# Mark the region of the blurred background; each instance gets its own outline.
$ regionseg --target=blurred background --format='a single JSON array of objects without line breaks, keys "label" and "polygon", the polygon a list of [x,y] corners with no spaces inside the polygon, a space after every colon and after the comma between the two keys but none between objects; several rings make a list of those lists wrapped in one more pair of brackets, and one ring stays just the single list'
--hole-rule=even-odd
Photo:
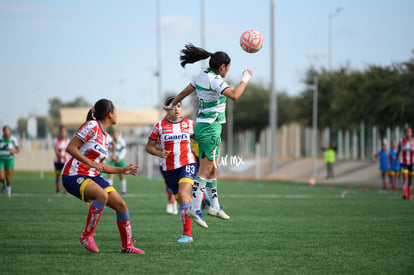
[{"label": "blurred background", "polygon": [[[144,148],[153,123],[163,115],[161,104],[166,96],[179,93],[208,63],[199,62],[182,69],[179,63],[180,50],[189,42],[213,52],[223,50],[232,58],[231,69],[225,80],[232,85],[238,84],[244,69],[250,68],[254,73],[243,96],[238,101],[228,104],[227,123],[223,130],[222,143],[222,176],[234,177],[299,179],[324,178],[323,149],[334,143],[337,149],[337,181],[370,180],[378,176],[374,156],[384,141],[390,147],[392,140],[399,140],[405,127],[414,124],[414,16],[414,2],[409,0],[379,1],[278,0],[236,1],[225,0],[87,1],[14,1],[0,0],[0,89],[1,93],[0,126],[9,125],[20,142],[21,151],[16,157],[16,169],[45,171],[53,170],[53,151],[51,144],[59,125],[64,125],[71,136],[85,120],[87,111],[100,98],[111,98],[117,108],[119,119],[117,127],[129,145],[128,159],[142,166],[142,172],[149,177],[157,175],[157,161],[146,154]],[[240,34],[249,29],[259,30],[265,39],[262,50],[254,54],[243,52],[239,45]],[[194,105],[190,98],[183,103],[190,118]]]}]

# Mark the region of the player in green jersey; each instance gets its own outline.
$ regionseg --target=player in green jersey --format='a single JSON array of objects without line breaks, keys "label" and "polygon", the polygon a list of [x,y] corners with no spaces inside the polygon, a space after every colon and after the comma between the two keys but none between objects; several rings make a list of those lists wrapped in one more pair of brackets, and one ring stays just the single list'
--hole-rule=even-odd
[{"label": "player in green jersey", "polygon": [[211,53],[202,48],[196,47],[191,44],[187,44],[181,52],[180,58],[182,67],[187,64],[191,64],[204,59],[209,59],[209,68],[203,71],[191,81],[169,106],[163,107],[166,109],[172,109],[176,104],[195,91],[197,95],[199,106],[195,127],[195,137],[199,145],[200,166],[194,183],[193,192],[193,197],[191,209],[187,213],[196,223],[205,228],[208,228],[200,208],[203,194],[206,187],[211,204],[208,214],[214,216],[224,219],[230,218],[221,208],[218,200],[217,183],[217,174],[220,152],[222,125],[226,122],[225,111],[227,98],[237,100],[243,93],[252,74],[252,70],[245,70],[242,75],[242,80],[233,90],[223,79],[229,71],[231,60],[227,53],[220,51]]},{"label": "player in green jersey", "polygon": [[11,135],[11,128],[7,125],[3,127],[3,135],[0,141],[0,182],[3,184],[2,191],[6,191],[7,196],[10,198],[11,196],[11,180],[12,172],[14,168],[14,155],[20,151],[17,139]]}]

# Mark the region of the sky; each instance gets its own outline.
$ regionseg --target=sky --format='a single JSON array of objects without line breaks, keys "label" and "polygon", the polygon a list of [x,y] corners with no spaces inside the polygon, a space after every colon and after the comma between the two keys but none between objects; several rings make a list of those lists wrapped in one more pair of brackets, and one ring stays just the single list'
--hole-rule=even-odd
[{"label": "sky", "polygon": [[[243,69],[250,69],[254,72],[250,82],[269,86],[273,76],[276,89],[292,95],[300,94],[306,88],[302,80],[307,69],[311,66],[329,68],[329,17],[332,16],[331,27],[331,64],[333,69],[346,65],[357,70],[364,70],[370,65],[388,66],[395,62],[403,62],[413,57],[414,43],[414,1],[408,0],[275,0],[274,51],[274,75],[271,74],[271,41],[270,14],[271,0],[204,0],[204,32],[201,31],[201,0],[159,0],[160,41],[157,40],[157,0],[59,0],[0,0],[0,91],[1,95],[0,124],[16,127],[18,118],[48,115],[49,99],[56,97],[67,103],[81,96],[91,104],[102,98],[110,98],[118,109],[154,108],[168,94],[179,93],[206,65],[202,61],[182,68],[179,61],[180,51],[188,42],[200,47],[204,36],[204,48],[210,52],[225,51],[231,58],[231,68],[225,80],[234,83],[239,83]],[[255,54],[244,53],[239,45],[240,34],[249,29],[255,29],[262,33],[264,40],[263,48]],[[160,70],[160,82],[155,74]],[[161,48],[158,56],[157,45]]]}]

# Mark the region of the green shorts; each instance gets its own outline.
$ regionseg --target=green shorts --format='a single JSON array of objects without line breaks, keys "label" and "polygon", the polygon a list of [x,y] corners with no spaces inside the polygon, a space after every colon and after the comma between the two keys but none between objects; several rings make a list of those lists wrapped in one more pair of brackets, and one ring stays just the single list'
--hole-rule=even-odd
[{"label": "green shorts", "polygon": [[220,154],[221,134],[222,130],[222,126],[217,120],[211,124],[207,123],[195,123],[195,127],[194,130],[196,139],[198,143],[199,149],[199,157],[202,158],[205,156],[210,160],[216,160]]},{"label": "green shorts", "polygon": [[121,159],[119,162],[113,161],[109,161],[108,164],[112,166],[119,167],[125,167],[125,159]]},{"label": "green shorts", "polygon": [[9,158],[11,159],[0,159],[0,170],[13,170],[14,168],[14,158]]}]

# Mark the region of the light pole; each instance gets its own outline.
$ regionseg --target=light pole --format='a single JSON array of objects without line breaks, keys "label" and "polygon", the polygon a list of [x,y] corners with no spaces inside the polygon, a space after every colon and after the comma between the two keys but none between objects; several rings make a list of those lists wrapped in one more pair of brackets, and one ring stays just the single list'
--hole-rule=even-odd
[{"label": "light pole", "polygon": [[337,16],[343,9],[342,7],[338,7],[335,11],[334,13],[329,15],[328,28],[328,66],[329,72],[331,72],[332,66],[332,22],[333,18]]},{"label": "light pole", "polygon": [[317,166],[317,129],[318,109],[318,79],[316,75],[314,78],[314,84],[312,85],[313,93],[313,108],[312,129],[313,127],[312,134],[312,151],[313,165],[313,169],[311,181],[311,185],[315,183]]},{"label": "light pole", "polygon": [[270,154],[271,158],[270,165],[270,173],[274,172],[276,169],[276,144],[277,140],[276,136],[277,122],[277,93],[276,88],[275,63],[274,59],[275,55],[275,20],[274,18],[275,0],[271,0],[271,5],[270,10],[271,8],[270,21],[271,25],[270,29],[271,33],[270,37],[271,41],[270,45],[271,51],[271,58],[270,56],[271,64],[271,74],[270,97],[269,116],[270,130]]},{"label": "light pole", "polygon": [[161,117],[163,112],[162,111],[162,80],[162,73],[161,42],[161,23],[160,4],[160,0],[156,1],[156,21],[157,19],[156,29],[157,49],[156,48],[157,56],[157,73],[156,73],[158,85],[158,96],[157,109],[159,112],[159,117]]}]

